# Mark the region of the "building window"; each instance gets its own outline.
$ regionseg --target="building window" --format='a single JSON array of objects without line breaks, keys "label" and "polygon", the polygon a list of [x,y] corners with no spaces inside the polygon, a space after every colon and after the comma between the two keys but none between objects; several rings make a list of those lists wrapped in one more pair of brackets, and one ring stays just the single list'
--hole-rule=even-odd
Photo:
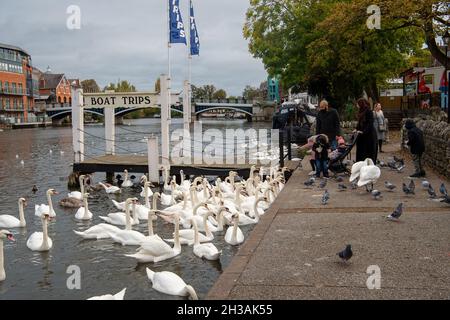
[{"label": "building window", "polygon": [[68,98],[64,97],[64,103],[67,103],[67,99]]},{"label": "building window", "polygon": [[11,99],[7,98],[5,100],[5,108],[6,110],[10,109],[10,100]]},{"label": "building window", "polygon": [[12,93],[17,93],[16,83],[12,83]]},{"label": "building window", "polygon": [[62,104],[60,103],[62,103],[61,97],[58,97],[58,103]]},{"label": "building window", "polygon": [[0,110],[3,109],[3,99],[4,98],[0,97]]},{"label": "building window", "polygon": [[17,99],[15,98],[13,98],[13,109],[17,109],[18,107],[17,103]]},{"label": "building window", "polygon": [[8,71],[8,64],[6,63],[0,62],[0,71]]},{"label": "building window", "polygon": [[1,80],[0,82],[0,92],[4,91],[3,90],[3,85]]},{"label": "building window", "polygon": [[5,81],[5,85],[4,86],[5,92],[7,92],[8,94],[9,90],[9,82],[7,81]]},{"label": "building window", "polygon": [[24,109],[23,106],[23,99],[18,99],[18,103],[19,109],[23,110]]},{"label": "building window", "polygon": [[18,85],[18,92],[21,94],[25,93],[23,91],[23,86],[20,82]]}]

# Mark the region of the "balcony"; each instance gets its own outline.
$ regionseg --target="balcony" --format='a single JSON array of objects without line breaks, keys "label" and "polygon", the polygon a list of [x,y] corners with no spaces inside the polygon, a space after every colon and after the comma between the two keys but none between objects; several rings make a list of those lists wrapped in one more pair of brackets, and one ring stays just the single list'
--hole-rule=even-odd
[{"label": "balcony", "polygon": [[25,95],[25,93],[23,89],[15,88],[17,89],[7,88],[0,88],[0,94],[14,95],[18,95],[20,96]]}]

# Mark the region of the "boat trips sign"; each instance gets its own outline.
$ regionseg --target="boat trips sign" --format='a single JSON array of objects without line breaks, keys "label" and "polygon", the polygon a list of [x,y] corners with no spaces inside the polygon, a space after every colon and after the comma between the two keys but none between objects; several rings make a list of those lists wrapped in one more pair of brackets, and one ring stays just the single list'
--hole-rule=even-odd
[{"label": "boat trips sign", "polygon": [[150,107],[155,105],[159,103],[159,95],[156,93],[150,93],[141,92],[137,93],[88,93],[84,94],[84,107],[90,108],[121,107]]}]

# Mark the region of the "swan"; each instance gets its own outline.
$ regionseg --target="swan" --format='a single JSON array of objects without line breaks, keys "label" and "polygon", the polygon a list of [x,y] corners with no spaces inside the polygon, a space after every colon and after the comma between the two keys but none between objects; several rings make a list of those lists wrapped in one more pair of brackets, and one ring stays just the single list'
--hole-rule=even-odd
[{"label": "swan", "polygon": [[18,202],[19,210],[19,219],[11,215],[0,215],[0,228],[11,228],[24,227],[26,226],[26,222],[24,216],[24,206],[26,206],[26,199],[24,198],[19,198]]},{"label": "swan", "polygon": [[125,168],[124,173],[124,180],[122,184],[122,187],[129,187],[133,186],[132,180],[128,179],[128,172]]},{"label": "swan", "polygon": [[[204,233],[206,234],[198,233],[199,243],[209,242],[213,240],[214,236],[210,229],[208,225],[208,216],[213,215],[213,211],[209,211],[206,215],[204,215],[202,219]],[[179,231],[180,244],[186,244],[190,245],[194,244],[195,236],[195,229],[184,229]],[[195,215],[188,221],[198,221],[193,217],[200,217]],[[170,242],[174,242],[174,239],[165,239],[165,241]],[[196,222],[196,227],[198,232],[198,227]]]},{"label": "swan", "polygon": [[144,174],[141,179],[141,183],[142,181],[144,183],[144,187],[142,187],[142,192],[141,190],[140,196],[146,198],[150,197],[154,194],[153,193],[150,187],[153,186],[150,182],[147,181],[147,178]]},{"label": "swan", "polygon": [[233,227],[229,227],[226,232],[225,236],[225,240],[228,244],[233,245],[238,245],[244,242],[244,236],[241,230],[238,226],[239,220],[239,215],[234,214],[232,218],[233,223]]},{"label": "swan", "polygon": [[243,225],[255,224],[259,222],[260,218],[260,214],[258,210],[259,208],[257,207],[259,202],[263,201],[267,202],[269,200],[265,197],[259,197],[254,201],[253,208],[254,218],[251,218],[244,214],[239,214],[238,225],[242,226]]},{"label": "swan", "polygon": [[113,295],[109,294],[99,296],[95,296],[87,299],[88,300],[123,300],[126,290],[126,288],[123,289],[123,290],[118,293]]},{"label": "swan", "polygon": [[4,281],[6,278],[6,273],[4,267],[4,260],[3,243],[5,239],[7,239],[11,241],[15,241],[15,240],[12,234],[7,230],[0,230],[0,281]]},{"label": "swan", "polygon": [[198,300],[198,297],[193,287],[185,283],[179,276],[172,272],[166,271],[159,272],[155,272],[146,267],[147,276],[152,283],[152,288],[158,291],[169,295],[182,296],[189,296],[193,300]]},{"label": "swan", "polygon": [[174,193],[175,185],[173,181],[170,184],[171,188],[171,192],[170,195],[167,195],[163,193],[159,196],[161,196],[161,204],[165,206],[168,206],[176,204],[174,197]]},{"label": "swan", "polygon": [[381,174],[381,171],[379,167],[374,165],[373,161],[369,158],[368,157],[365,161],[365,165],[360,169],[360,177],[357,184],[358,186],[362,186],[370,183],[372,184],[376,182],[379,178]]},{"label": "swan", "polygon": [[47,197],[48,205],[47,204],[35,205],[35,215],[39,217],[40,217],[45,213],[49,214],[50,217],[55,217],[56,215],[55,210],[54,212],[51,196],[59,193],[54,189],[48,189],[46,193]]},{"label": "swan", "polygon": [[133,221],[130,223],[133,225],[139,224],[139,220],[136,213],[135,206],[136,205],[135,201],[137,201],[137,198],[128,198],[125,203],[125,213],[121,212],[119,212],[109,213],[108,216],[99,216],[101,219],[111,224],[116,225],[126,226],[127,224],[127,219],[129,212],[129,204],[133,202]]},{"label": "swan", "polygon": [[169,183],[169,169],[167,168],[165,168],[164,173],[165,173],[164,176],[164,180],[165,178],[164,183],[163,190],[166,191],[171,191],[172,189],[171,190],[171,185]]},{"label": "swan", "polygon": [[352,182],[357,179],[360,175],[360,169],[367,164],[365,160],[364,161],[360,161],[353,164],[351,170],[351,175],[349,179],[349,182]]},{"label": "swan", "polygon": [[157,262],[169,259],[178,255],[181,253],[181,248],[179,234],[179,216],[175,213],[175,239],[173,248],[168,245],[168,244],[164,242],[149,240],[151,241],[145,240],[141,243],[141,247],[138,248],[137,253],[130,255],[126,255],[126,256],[135,258],[139,262],[143,263],[152,262]]},{"label": "swan", "polygon": [[51,238],[48,235],[48,227],[47,229],[48,222],[51,218],[49,214],[45,213],[41,215],[42,226],[43,228],[43,232],[35,232],[28,238],[27,242],[27,246],[30,250],[35,251],[49,251],[52,247],[53,243]]},{"label": "swan", "polygon": [[84,181],[85,175],[80,175],[79,178],[79,183],[81,192],[79,191],[73,191],[69,193],[68,194],[68,198],[72,198],[83,201],[84,187]]},{"label": "swan", "polygon": [[210,243],[200,243],[199,239],[199,235],[197,225],[195,219],[192,219],[192,224],[194,228],[194,239],[193,252],[196,256],[200,258],[204,258],[208,260],[215,260],[219,259],[221,253],[214,244]]},{"label": "swan", "polygon": [[83,202],[84,206],[79,208],[77,211],[75,215],[75,219],[82,220],[88,220],[92,219],[93,215],[92,212],[89,211],[88,204],[88,193],[85,193],[83,197]]},{"label": "swan", "polygon": [[[129,209],[127,203],[126,214],[126,225],[125,230],[121,230],[117,232],[114,232],[110,234],[111,239],[115,242],[120,243],[123,245],[140,245],[142,241],[146,239],[146,237],[141,233],[137,231],[133,230],[131,230],[131,221]],[[134,198],[133,200],[133,204],[134,204],[136,200]]]},{"label": "swan", "polygon": [[106,193],[120,193],[121,191],[121,189],[119,187],[110,185],[109,183],[108,185],[101,183],[103,182],[99,182],[100,185],[105,189]]},{"label": "swan", "polygon": [[58,203],[61,207],[70,208],[80,208],[83,204],[84,203],[80,200],[75,198],[62,198]]},{"label": "swan", "polygon": [[185,178],[183,170],[180,170],[179,175],[180,173],[180,183],[179,190],[183,191],[184,192],[188,192],[191,185],[189,180],[185,180]]},{"label": "swan", "polygon": [[97,225],[95,225],[86,230],[82,232],[74,230],[73,229],[74,233],[80,236],[85,239],[107,239],[111,237],[110,235],[116,232],[118,232],[122,230],[113,225],[105,223],[101,223]]}]

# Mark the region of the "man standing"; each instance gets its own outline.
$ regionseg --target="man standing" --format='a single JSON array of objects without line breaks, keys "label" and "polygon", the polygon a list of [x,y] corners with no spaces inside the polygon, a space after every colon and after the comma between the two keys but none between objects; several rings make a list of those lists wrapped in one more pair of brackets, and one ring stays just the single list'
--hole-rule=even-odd
[{"label": "man standing", "polygon": [[339,116],[336,110],[328,106],[328,102],[326,100],[322,100],[319,105],[319,111],[316,120],[316,134],[323,134],[327,135],[332,150],[335,150],[337,147],[337,143],[336,136],[340,135],[340,121]]},{"label": "man standing", "polygon": [[408,140],[407,145],[409,146],[416,172],[409,177],[414,178],[424,177],[426,173],[425,172],[422,165],[422,156],[425,150],[425,145],[422,130],[416,127],[415,122],[411,119],[407,119],[404,125],[408,132]]}]

